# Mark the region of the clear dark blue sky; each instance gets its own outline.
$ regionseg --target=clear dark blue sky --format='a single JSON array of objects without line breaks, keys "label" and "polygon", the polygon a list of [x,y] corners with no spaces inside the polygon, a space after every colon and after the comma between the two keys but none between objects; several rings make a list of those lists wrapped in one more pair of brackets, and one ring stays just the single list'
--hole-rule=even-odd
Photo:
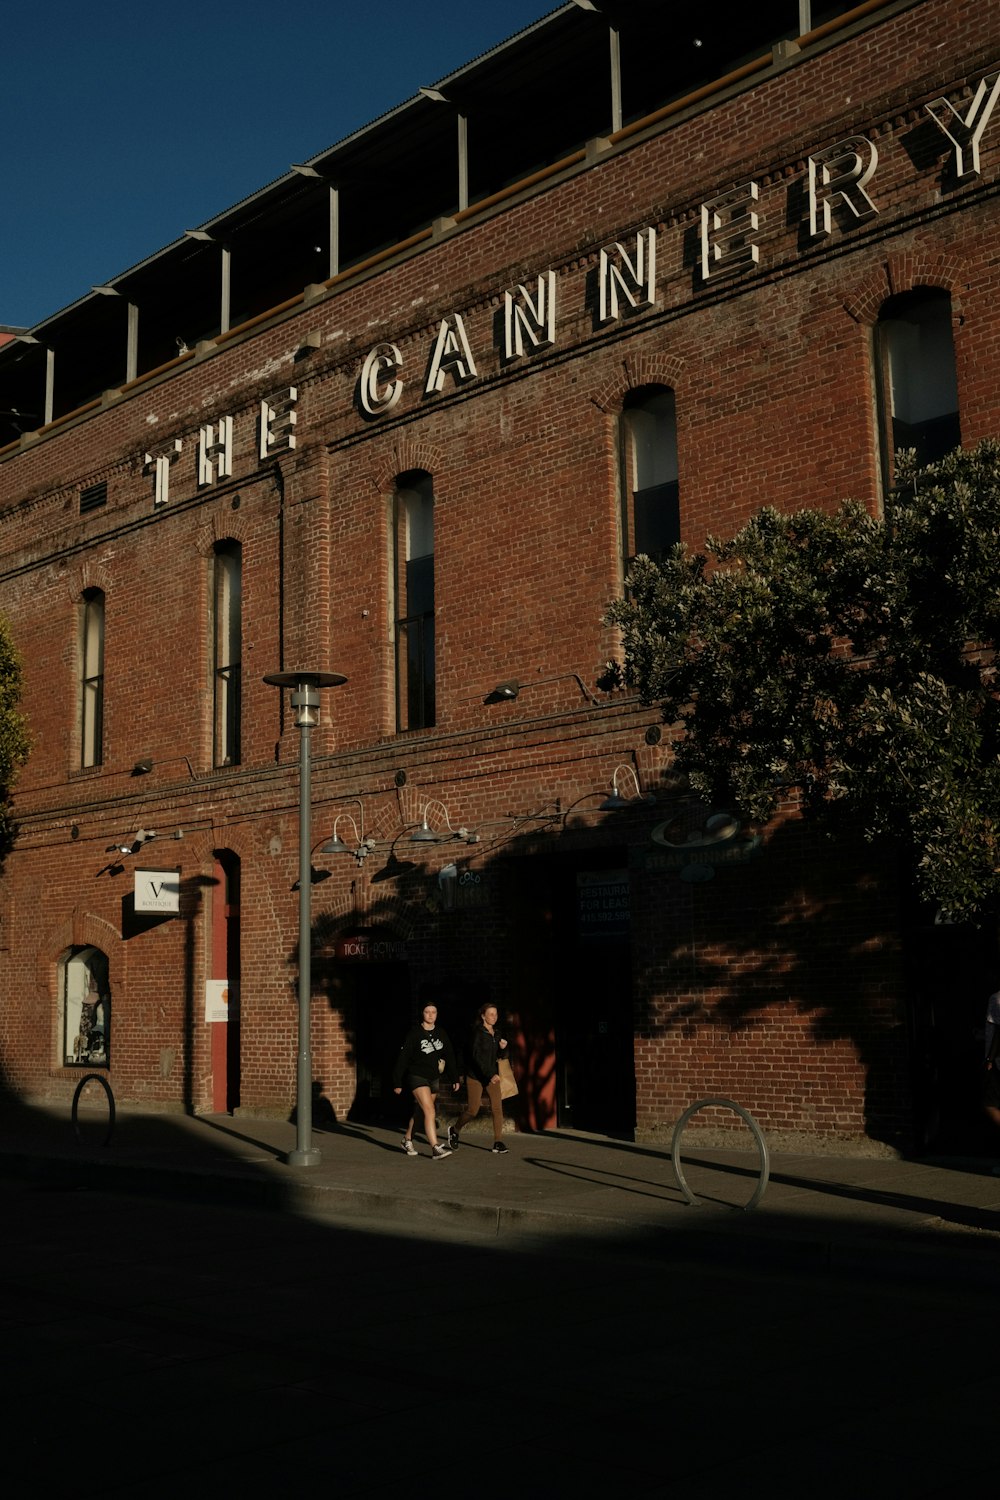
[{"label": "clear dark blue sky", "polygon": [[348,0],[164,0],[22,0],[3,7],[0,27],[0,325],[30,327],[284,173],[487,50],[558,7],[558,0]]}]

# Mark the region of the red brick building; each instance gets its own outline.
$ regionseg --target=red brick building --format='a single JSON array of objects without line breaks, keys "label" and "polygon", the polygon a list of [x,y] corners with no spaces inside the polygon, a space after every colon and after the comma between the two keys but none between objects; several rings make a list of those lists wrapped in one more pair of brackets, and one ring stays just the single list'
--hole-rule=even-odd
[{"label": "red brick building", "polygon": [[0,601],[24,653],[34,750],[16,791],[21,834],[1,878],[0,1044],[4,1085],[30,1100],[68,1099],[84,1068],[105,1073],[118,1098],[164,1109],[289,1111],[295,1095],[299,736],[288,701],[263,676],[295,668],[340,672],[312,738],[313,1073],[338,1117],[381,1117],[393,1055],[419,1000],[432,995],[456,1035],[484,997],[508,1012],[522,1081],[520,1124],[655,1134],[698,1098],[722,1094],[748,1107],[770,1134],[900,1142],[962,1129],[970,1035],[989,981],[974,937],[910,912],[889,850],[820,846],[788,810],[772,827],[741,830],[723,809],[697,806],[671,776],[670,733],[631,696],[601,686],[620,645],[603,620],[633,554],[732,530],[762,503],[832,507],[849,495],[880,507],[896,445],[935,451],[997,433],[1000,24],[978,0],[872,0],[857,6],[773,0],[713,39],[698,36],[692,8],[632,2],[603,14],[571,4],[0,349]]}]

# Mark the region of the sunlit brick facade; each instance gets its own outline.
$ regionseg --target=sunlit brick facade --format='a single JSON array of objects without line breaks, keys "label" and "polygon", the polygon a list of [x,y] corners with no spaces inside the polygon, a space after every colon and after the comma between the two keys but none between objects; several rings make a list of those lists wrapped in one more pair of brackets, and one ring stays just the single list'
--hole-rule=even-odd
[{"label": "sunlit brick facade", "polygon": [[[0,352],[0,406],[43,413],[0,449],[0,602],[24,654],[33,751],[16,790],[21,833],[1,879],[0,1045],[5,1086],[32,1100],[68,1100],[84,1067],[106,1075],[118,1098],[153,1108],[289,1112],[295,1091],[299,740],[287,698],[262,678],[292,668],[340,672],[313,736],[313,1076],[337,1117],[391,1118],[386,1073],[417,1003],[430,995],[457,1036],[483,998],[508,1014],[522,1085],[518,1124],[656,1135],[700,1097],[736,1099],[776,1138],[899,1144],[932,1136],[965,1064],[941,1061],[966,1024],[935,1019],[941,976],[976,1008],[985,982],[971,938],[927,928],[905,905],[891,850],[821,844],[789,805],[771,827],[741,830],[690,799],[672,775],[670,733],[653,709],[605,683],[620,642],[603,621],[639,537],[674,525],[690,547],[733,529],[760,505],[833,507],[849,495],[879,509],[898,433],[997,435],[1000,26],[979,0],[905,0],[843,8],[803,36],[776,4],[715,79],[594,128],[540,169],[475,187],[472,124],[458,189],[398,244],[358,250],[289,288],[306,192],[329,193],[338,149],[257,205],[272,238],[255,245],[251,218],[184,251],[252,265],[241,308],[215,309],[204,265],[185,322],[185,260],[174,247],[113,282],[120,296],[83,302]],[[567,95],[600,21],[570,6],[446,84],[474,122],[476,93],[501,66],[530,76],[545,38],[564,48]],[[88,388],[81,343],[105,316],[123,368]],[[906,397],[894,366],[897,334],[929,381]],[[60,408],[60,360],[78,405]],[[389,119],[370,149],[394,149]],[[334,829],[349,852],[322,850]]]}]

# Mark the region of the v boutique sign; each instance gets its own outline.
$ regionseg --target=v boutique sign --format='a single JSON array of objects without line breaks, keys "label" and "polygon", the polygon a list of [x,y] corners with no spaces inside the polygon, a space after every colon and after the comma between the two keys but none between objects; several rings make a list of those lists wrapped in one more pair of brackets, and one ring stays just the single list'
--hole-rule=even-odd
[{"label": "v boutique sign", "polygon": [[180,875],[178,870],[136,870],[134,874],[134,903],[136,913],[179,913],[179,893]]}]

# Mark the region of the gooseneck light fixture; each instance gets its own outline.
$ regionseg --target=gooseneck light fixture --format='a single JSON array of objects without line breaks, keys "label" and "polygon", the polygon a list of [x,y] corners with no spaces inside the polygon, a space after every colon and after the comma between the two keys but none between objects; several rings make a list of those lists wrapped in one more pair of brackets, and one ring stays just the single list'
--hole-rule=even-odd
[{"label": "gooseneck light fixture", "polygon": [[[454,836],[447,810],[443,803],[436,799],[432,799],[424,804],[421,826],[416,829],[410,836],[410,842],[439,842],[442,838]],[[429,826],[428,815],[432,807],[439,808],[444,819],[446,830],[444,834],[436,832]]]},{"label": "gooseneck light fixture", "polygon": [[[643,793],[639,784],[637,774],[631,765],[623,763],[616,767],[613,774],[611,794],[600,804],[600,811],[615,811],[628,808],[638,801],[651,803],[654,799],[651,793]],[[619,776],[623,774],[630,776],[635,789],[634,796],[628,797],[623,796],[619,788]]]},{"label": "gooseneck light fixture", "polygon": [[[352,815],[348,813],[337,814],[331,836],[319,851],[324,855],[339,854],[353,855],[360,867],[375,847],[376,839],[370,835],[359,834],[357,825]],[[349,822],[354,831],[355,845],[353,848],[338,835],[338,826],[342,818]]]},{"label": "gooseneck light fixture", "polygon": [[312,1071],[310,1039],[311,981],[311,731],[319,722],[319,689],[341,685],[348,679],[339,673],[298,670],[265,674],[263,682],[281,689],[292,688],[290,701],[295,714],[295,725],[300,730],[299,873],[298,1002],[298,1037],[296,1115],[297,1143],[286,1159],[288,1165],[305,1167],[319,1165],[320,1152],[312,1147]]},{"label": "gooseneck light fixture", "polygon": [[[424,804],[421,824],[410,836],[410,842],[427,843],[439,843],[451,838],[456,838],[468,844],[479,843],[479,835],[463,825],[456,829],[452,828],[447,810],[443,803],[436,799],[432,799]],[[445,832],[438,832],[430,827],[428,816],[429,810],[433,807],[439,808],[445,822]]]}]

